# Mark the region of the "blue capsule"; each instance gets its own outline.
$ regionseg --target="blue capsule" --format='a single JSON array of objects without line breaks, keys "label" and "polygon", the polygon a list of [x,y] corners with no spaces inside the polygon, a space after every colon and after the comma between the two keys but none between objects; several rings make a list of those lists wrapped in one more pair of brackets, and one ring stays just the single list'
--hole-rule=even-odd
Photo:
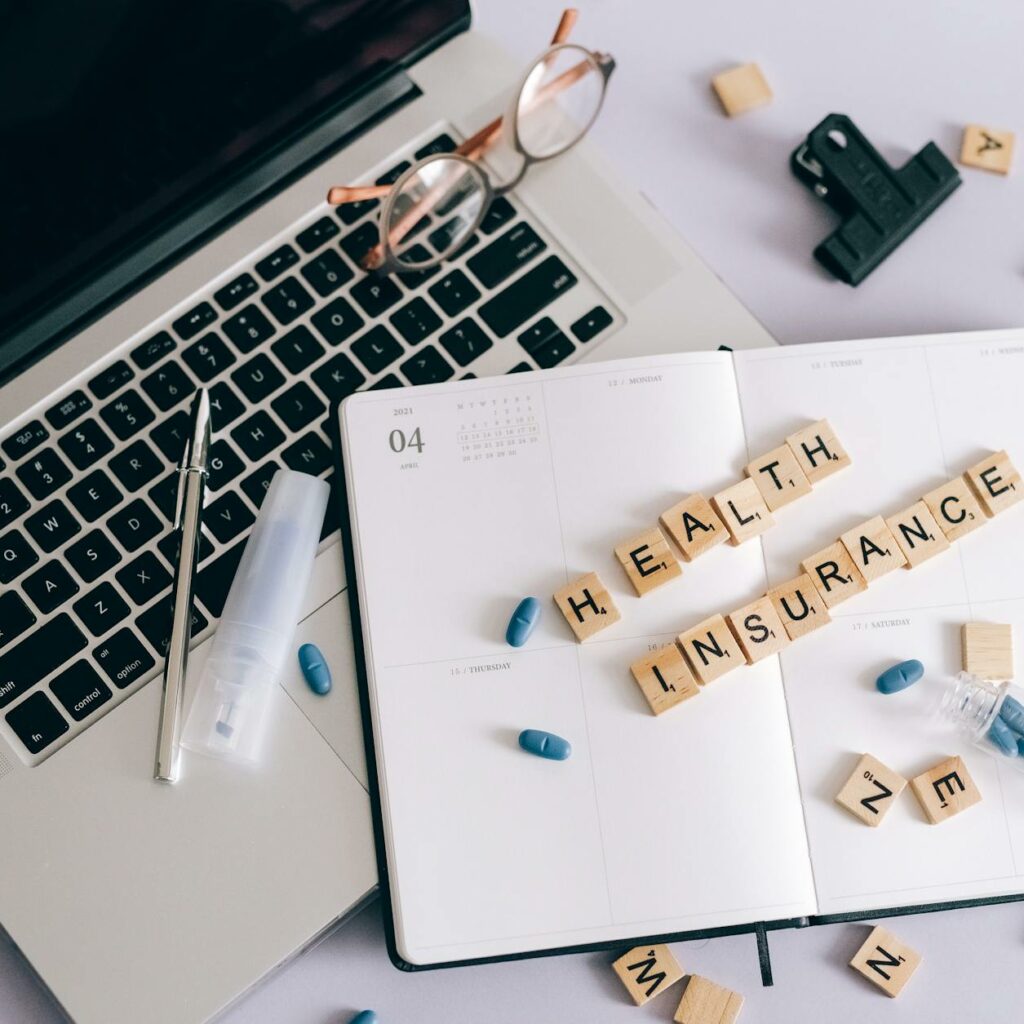
[{"label": "blue capsule", "polygon": [[923,677],[924,667],[920,661],[912,659],[900,663],[889,668],[876,679],[876,686],[879,692],[886,694],[896,693],[909,687]]},{"label": "blue capsule", "polygon": [[376,1013],[371,1010],[364,1010],[359,1013],[351,1020],[350,1024],[377,1024],[378,1018]]},{"label": "blue capsule", "polygon": [[999,717],[1012,729],[1019,733],[1024,734],[1024,706],[1011,696],[1006,696],[1000,708]]},{"label": "blue capsule", "polygon": [[547,759],[563,761],[569,758],[572,752],[571,744],[565,739],[547,731],[532,729],[526,729],[519,734],[518,741],[520,746],[523,750]]},{"label": "blue capsule", "polygon": [[520,647],[524,645],[534,629],[539,620],[541,609],[540,601],[534,597],[526,597],[518,604],[509,622],[506,632],[506,642],[513,647]]},{"label": "blue capsule", "polygon": [[1004,756],[1011,757],[1018,757],[1018,736],[1006,723],[1002,718],[997,716],[992,722],[987,733],[988,738],[999,750]]},{"label": "blue capsule", "polygon": [[298,661],[303,675],[311,690],[320,695],[324,695],[330,692],[332,685],[331,673],[322,653],[317,646],[311,643],[307,643],[300,646],[298,653]]}]

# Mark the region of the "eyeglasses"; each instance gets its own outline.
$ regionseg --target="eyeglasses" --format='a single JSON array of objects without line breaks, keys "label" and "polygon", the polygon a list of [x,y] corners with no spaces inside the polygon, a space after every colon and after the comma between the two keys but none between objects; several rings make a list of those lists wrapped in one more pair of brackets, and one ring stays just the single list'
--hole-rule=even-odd
[{"label": "eyeglasses", "polygon": [[[413,164],[391,186],[333,187],[326,200],[333,205],[377,199],[384,199],[379,221],[379,241],[361,261],[362,268],[386,273],[430,269],[458,252],[481,224],[493,200],[517,187],[531,166],[564,154],[581,140],[597,119],[615,63],[612,57],[566,42],[578,16],[574,8],[564,11],[550,47],[529,66],[516,89],[505,117],[496,119],[449,153],[433,154]],[[505,143],[513,168],[499,183],[478,161],[500,141]],[[439,226],[429,234],[434,254],[417,240],[424,228],[438,221]]]}]

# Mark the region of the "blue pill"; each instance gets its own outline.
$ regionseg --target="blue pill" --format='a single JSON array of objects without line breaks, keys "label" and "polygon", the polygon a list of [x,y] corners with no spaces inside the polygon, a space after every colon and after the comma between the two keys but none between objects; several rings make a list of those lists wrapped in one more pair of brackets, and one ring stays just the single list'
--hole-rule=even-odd
[{"label": "blue pill", "polygon": [[527,597],[518,604],[509,622],[506,632],[506,640],[509,645],[519,648],[525,644],[539,620],[541,609],[540,601],[534,597]]},{"label": "blue pill", "polygon": [[329,693],[332,687],[332,681],[330,671],[322,653],[316,645],[309,643],[301,645],[298,651],[298,661],[303,675],[309,686],[316,694],[323,695]]},{"label": "blue pill", "polygon": [[1007,757],[1018,757],[1018,735],[999,717],[995,717],[992,722],[987,734],[992,743]]},{"label": "blue pill", "polygon": [[350,1024],[377,1024],[378,1018],[376,1013],[371,1010],[364,1010],[359,1013],[351,1020]]},{"label": "blue pill", "polygon": [[900,663],[889,668],[876,679],[876,686],[879,692],[886,694],[896,693],[912,685],[923,677],[924,667],[920,661],[912,659]]},{"label": "blue pill", "polygon": [[1013,697],[1007,696],[1004,700],[999,713],[999,717],[1012,729],[1019,733],[1024,734],[1024,706]]},{"label": "blue pill", "polygon": [[519,734],[518,741],[521,748],[528,752],[547,759],[562,761],[568,759],[572,752],[571,744],[565,739],[547,731],[532,729],[526,729]]}]

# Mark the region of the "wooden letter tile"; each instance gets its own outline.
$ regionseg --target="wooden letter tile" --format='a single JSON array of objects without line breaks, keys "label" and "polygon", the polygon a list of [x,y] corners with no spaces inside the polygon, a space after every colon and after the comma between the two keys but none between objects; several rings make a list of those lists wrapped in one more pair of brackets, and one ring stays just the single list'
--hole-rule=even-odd
[{"label": "wooden letter tile", "polygon": [[756,63],[749,63],[731,69],[712,78],[712,86],[727,114],[732,117],[770,102],[772,98],[772,92],[760,69]]},{"label": "wooden letter tile", "polygon": [[678,1024],[735,1024],[743,1005],[743,997],[737,993],[720,986],[699,975],[691,975],[673,1019]]},{"label": "wooden letter tile", "polygon": [[885,523],[894,536],[907,561],[907,568],[913,568],[950,547],[949,542],[929,510],[925,502],[921,500],[896,515],[886,518]]},{"label": "wooden letter tile", "polygon": [[994,454],[967,470],[965,475],[980,501],[983,508],[989,516],[995,516],[1024,498],[1024,488],[1021,483],[1021,478],[1005,450]]},{"label": "wooden letter tile", "polygon": [[976,496],[964,476],[959,476],[926,494],[923,499],[929,510],[950,542],[955,541],[988,522],[987,518]]},{"label": "wooden letter tile", "polygon": [[869,754],[864,754],[836,797],[836,801],[867,825],[874,827],[879,824],[907,784],[907,780],[890,769]]},{"label": "wooden letter tile", "polygon": [[896,998],[922,961],[921,956],[882,927],[875,927],[865,942],[850,962],[851,966],[889,996]]},{"label": "wooden letter tile", "polygon": [[812,486],[828,476],[850,465],[852,461],[835,434],[828,420],[820,420],[798,431],[786,438],[786,442],[794,453],[798,462]]},{"label": "wooden letter tile", "polygon": [[818,552],[801,563],[801,567],[810,577],[826,605],[830,609],[867,588],[867,583],[840,540]]},{"label": "wooden letter tile", "polygon": [[809,575],[805,574],[769,590],[769,596],[791,640],[795,640],[829,623],[831,619],[826,605]]},{"label": "wooden letter tile", "polygon": [[636,946],[614,962],[613,968],[637,1006],[641,1006],[673,985],[683,977],[683,971],[667,945]]},{"label": "wooden letter tile", "polygon": [[583,641],[618,621],[620,614],[607,590],[596,573],[589,573],[569,584],[553,595],[554,600],[571,627],[578,641]]},{"label": "wooden letter tile", "polygon": [[996,130],[972,124],[965,126],[959,160],[963,164],[1007,175],[1012,161],[1015,137],[1013,132]]},{"label": "wooden letter tile", "polygon": [[962,759],[958,755],[943,761],[911,780],[911,787],[930,823],[935,824],[942,822],[979,802],[982,798]]},{"label": "wooden letter tile", "polygon": [[700,494],[692,494],[675,505],[660,516],[659,521],[681,552],[684,560],[691,561],[714,546],[729,539],[728,531],[705,497]]},{"label": "wooden letter tile", "polygon": [[791,448],[784,444],[748,464],[746,474],[755,482],[769,509],[773,512],[802,496],[811,493],[812,487]]},{"label": "wooden letter tile", "polygon": [[661,531],[655,527],[615,547],[615,554],[639,597],[663,584],[681,575],[682,570],[680,564]]},{"label": "wooden letter tile", "polygon": [[790,641],[784,625],[769,596],[765,595],[744,607],[727,615],[727,621],[748,662],[752,664],[782,650]]},{"label": "wooden letter tile", "polygon": [[639,659],[630,665],[630,670],[654,714],[658,715],[681,702],[699,694],[698,684],[678,647],[673,643],[658,651]]},{"label": "wooden letter tile", "polygon": [[840,540],[868,584],[876,579],[905,565],[907,559],[892,533],[881,516],[876,516],[842,535]]},{"label": "wooden letter tile", "polygon": [[967,672],[984,679],[1007,680],[1013,677],[1014,666],[1012,636],[1012,627],[1007,624],[981,623],[967,623],[962,626],[962,668]]},{"label": "wooden letter tile", "polygon": [[712,506],[729,531],[731,543],[735,546],[762,533],[774,524],[774,519],[757,486],[751,479],[747,478],[717,494],[711,500]]},{"label": "wooden letter tile", "polygon": [[676,640],[700,683],[706,684],[745,663],[745,659],[737,642],[722,615],[718,613],[679,635]]}]

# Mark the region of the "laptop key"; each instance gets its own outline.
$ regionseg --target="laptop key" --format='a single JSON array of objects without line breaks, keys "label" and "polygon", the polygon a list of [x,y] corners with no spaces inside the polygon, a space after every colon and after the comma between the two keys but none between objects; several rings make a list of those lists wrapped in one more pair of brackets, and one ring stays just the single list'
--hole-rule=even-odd
[{"label": "laptop key", "polygon": [[23,457],[35,449],[49,437],[49,432],[40,420],[34,420],[18,430],[15,434],[5,439],[0,446],[5,454],[13,461]]},{"label": "laptop key", "polygon": [[95,419],[89,418],[60,438],[57,443],[76,468],[80,470],[87,469],[113,449],[113,444]]},{"label": "laptop key", "polygon": [[486,288],[493,289],[529,262],[546,248],[546,244],[527,223],[520,222],[514,226],[467,260],[467,266],[474,275]]},{"label": "laptop key", "polygon": [[314,432],[309,432],[282,452],[283,462],[291,469],[313,475],[318,475],[330,468],[332,461],[331,453],[326,443],[320,435]]},{"label": "laptop key", "polygon": [[530,372],[535,368],[526,362],[520,362],[507,371],[508,374],[526,372]]},{"label": "laptop key", "polygon": [[31,627],[37,621],[35,615],[17,592],[12,589],[0,594],[0,649],[7,645]]},{"label": "laptop key", "polygon": [[219,439],[210,446],[208,457],[208,467],[209,471],[208,484],[211,492],[216,492],[240,474],[245,468],[245,464],[225,439]]},{"label": "laptop key", "polygon": [[262,301],[279,323],[286,326],[313,306],[314,300],[295,277],[288,277],[263,294]]},{"label": "laptop key", "polygon": [[326,350],[305,325],[300,325],[273,343],[271,347],[274,354],[292,375],[298,374],[322,356]]},{"label": "laptop key", "polygon": [[59,547],[73,536],[81,531],[81,526],[66,505],[61,500],[54,500],[26,519],[25,524],[26,529],[42,550],[48,553]]},{"label": "laptop key", "polygon": [[0,478],[0,529],[4,528],[30,508],[28,501],[12,479],[6,478]]},{"label": "laptop key", "polygon": [[92,408],[92,402],[83,390],[78,389],[52,407],[45,413],[45,417],[54,430],[61,430]]},{"label": "laptop key", "polygon": [[408,344],[416,345],[442,326],[442,322],[440,318],[423,298],[417,297],[389,317],[390,322],[399,332]]},{"label": "laptop key", "polygon": [[212,534],[223,544],[228,543],[253,524],[256,519],[236,491],[229,491],[208,506],[204,514],[204,522]]},{"label": "laptop key", "polygon": [[382,390],[403,387],[403,382],[398,378],[396,374],[390,373],[381,378],[368,388],[371,390]]},{"label": "laptop key", "polygon": [[493,347],[493,343],[478,324],[472,318],[466,318],[440,336],[439,341],[453,359],[463,368],[484,352]]},{"label": "laptop key", "polygon": [[366,276],[349,290],[351,297],[356,300],[366,314],[372,318],[379,316],[401,299],[402,295],[397,285],[388,277]]},{"label": "laptop key", "polygon": [[451,378],[454,374],[453,370],[433,345],[427,347],[402,364],[400,368],[410,382],[414,385],[418,384],[437,383]]},{"label": "laptop key", "polygon": [[586,343],[612,323],[613,319],[610,313],[601,306],[596,306],[581,318],[572,324],[570,329],[575,337],[581,342]]},{"label": "laptop key", "polygon": [[342,351],[312,372],[313,380],[330,402],[339,401],[359,388],[367,380],[347,355]]},{"label": "laptop key", "polygon": [[380,205],[379,200],[374,199],[372,200],[366,200],[339,205],[336,210],[336,214],[342,221],[346,225],[354,223],[368,213],[375,209]]},{"label": "laptop key", "polygon": [[143,607],[172,585],[172,576],[152,551],[145,551],[130,563],[118,571],[114,576],[136,606]]},{"label": "laptop key", "polygon": [[216,333],[210,332],[192,344],[182,352],[182,358],[199,380],[205,383],[236,362],[236,358],[224,342]]},{"label": "laptop key", "polygon": [[217,313],[210,303],[203,301],[173,322],[172,327],[182,340],[189,340],[217,319]]},{"label": "laptop key", "polygon": [[[172,531],[159,540],[156,546],[172,568],[176,567],[179,561],[180,547],[180,537],[178,531]],[[201,531],[199,544],[198,559],[201,564],[214,553],[213,545],[204,531]]]},{"label": "laptop key", "polygon": [[163,421],[151,431],[150,437],[164,455],[165,459],[174,464],[179,463],[183,455],[190,423],[188,413],[182,408]]},{"label": "laptop key", "polygon": [[148,495],[160,512],[167,524],[173,522],[176,510],[179,482],[179,476],[177,472],[171,472],[148,491]]},{"label": "laptop key", "polygon": [[443,133],[415,152],[414,157],[417,160],[421,160],[428,156],[444,152],[453,152],[457,147],[456,143],[448,134]]},{"label": "laptop key", "polygon": [[112,695],[110,689],[103,683],[95,669],[86,660],[78,660],[49,683],[50,688],[68,713],[74,720],[81,721],[108,701]]},{"label": "laptop key", "polygon": [[124,628],[108,638],[92,652],[93,658],[110,681],[120,689],[126,688],[154,667],[155,661],[131,629]]},{"label": "laptop key", "polygon": [[285,244],[275,250],[263,259],[256,263],[255,268],[256,272],[264,281],[269,282],[300,260],[298,254],[290,245]]},{"label": "laptop key", "polygon": [[45,449],[17,468],[15,472],[35,500],[43,500],[72,478],[71,472],[53,449]]},{"label": "laptop key", "polygon": [[53,617],[15,646],[0,655],[0,708],[10,704],[27,690],[50,674],[88,644],[86,638],[66,612]]},{"label": "laptop key", "polygon": [[211,388],[209,393],[211,410],[211,424],[213,431],[220,431],[244,413],[245,407],[239,398],[225,381],[220,381]]},{"label": "laptop key", "polygon": [[125,360],[118,360],[88,382],[89,389],[97,399],[102,400],[110,396],[125,384],[134,378],[135,373]]},{"label": "laptop key", "polygon": [[[441,267],[439,264],[422,270],[411,270],[395,273],[398,279],[408,290],[413,290],[440,272]],[[416,264],[425,262],[432,257],[430,253],[423,244],[416,244],[403,252],[403,260],[410,264]],[[428,237],[433,238],[436,232]]]},{"label": "laptop key", "polygon": [[103,470],[96,470],[68,490],[68,499],[83,518],[91,523],[112,509],[121,501],[123,496],[111,479]]},{"label": "laptop key", "polygon": [[133,349],[130,354],[133,362],[142,370],[149,369],[176,347],[176,340],[166,331],[161,331],[152,338]]},{"label": "laptop key", "polygon": [[136,391],[127,391],[100,410],[100,416],[119,440],[127,440],[139,431],[153,422],[156,416]]},{"label": "laptop key", "polygon": [[258,291],[258,286],[254,278],[249,273],[243,273],[214,293],[214,299],[224,311],[230,311],[246,298]]},{"label": "laptop key", "polygon": [[[169,597],[159,601],[135,620],[139,629],[161,657],[165,657],[169,645],[172,621],[172,603]],[[208,621],[198,608],[193,608],[191,619],[191,632],[194,637],[207,627]]]},{"label": "laptop key", "polygon": [[362,318],[345,298],[338,297],[324,308],[313,315],[311,319],[314,326],[330,345],[336,346],[345,340],[362,327],[364,322]]},{"label": "laptop key", "polygon": [[247,354],[264,341],[273,336],[275,329],[265,315],[255,305],[249,304],[222,324],[224,332],[240,352]]},{"label": "laptop key", "polygon": [[550,368],[565,360],[575,349],[575,345],[560,329],[532,351],[532,355],[540,367],[545,369]]},{"label": "laptop key", "polygon": [[150,375],[142,379],[141,386],[160,411],[166,412],[195,391],[195,385],[177,362],[168,361]]},{"label": "laptop key", "polygon": [[6,714],[6,721],[31,754],[37,754],[69,730],[69,725],[46,694],[40,691],[33,694],[16,708]]},{"label": "laptop key", "polygon": [[504,290],[481,306],[478,312],[485,324],[500,338],[505,337],[524,323],[577,283],[577,279],[558,256],[550,255]]},{"label": "laptop key", "polygon": [[261,352],[230,374],[231,378],[251,404],[257,404],[284,384],[284,377],[266,354]]},{"label": "laptop key", "polygon": [[255,507],[260,508],[273,478],[279,467],[274,461],[269,461],[241,481],[241,488]]},{"label": "laptop key", "polygon": [[404,160],[379,177],[375,182],[376,185],[387,185],[394,184],[411,165],[411,161]]},{"label": "laptop key", "polygon": [[251,462],[257,462],[276,448],[284,439],[284,434],[265,410],[259,410],[231,431],[231,436]]},{"label": "laptop key", "polygon": [[485,234],[492,234],[503,226],[516,216],[515,208],[505,197],[498,197],[491,204],[481,224],[481,228]]},{"label": "laptop key", "polygon": [[121,560],[121,556],[103,530],[95,529],[66,549],[64,556],[81,579],[86,583],[92,583]]},{"label": "laptop key", "polygon": [[288,390],[273,400],[271,404],[272,409],[290,431],[294,433],[302,429],[319,416],[326,411],[326,407],[304,381],[299,381]]},{"label": "laptop key", "polygon": [[354,272],[333,248],[325,251],[301,268],[301,274],[321,297],[325,297],[354,277]]},{"label": "laptop key", "polygon": [[362,224],[343,238],[340,243],[340,247],[344,251],[355,266],[361,267],[361,262],[371,250],[378,244],[380,236],[378,226],[375,222],[368,221]]},{"label": "laptop key", "polygon": [[57,561],[51,561],[24,579],[22,587],[37,609],[44,615],[49,614],[79,591],[79,587],[63,565]]},{"label": "laptop key", "polygon": [[245,542],[239,542],[197,573],[195,585],[196,595],[212,616],[220,618],[245,546]]},{"label": "laptop key", "polygon": [[355,355],[371,374],[376,374],[403,354],[403,347],[383,325],[377,325],[351,343],[351,351]]},{"label": "laptop key", "polygon": [[340,230],[335,222],[328,217],[322,217],[296,236],[296,242],[304,252],[310,253],[338,234]]},{"label": "laptop key", "polygon": [[448,317],[455,317],[479,298],[481,293],[461,270],[456,269],[428,289],[430,295],[438,304]]},{"label": "laptop key", "polygon": [[86,596],[75,602],[73,609],[94,637],[102,636],[129,614],[130,608],[109,582],[102,582]]},{"label": "laptop key", "polygon": [[550,317],[544,317],[518,336],[518,341],[528,353],[532,354],[546,342],[559,333],[559,328]]},{"label": "laptop key", "polygon": [[144,440],[138,439],[111,459],[109,465],[114,474],[127,491],[134,492],[149,482],[164,469],[164,464],[149,445]]},{"label": "laptop key", "polygon": [[162,524],[156,515],[142,499],[135,500],[115,514],[106,522],[110,532],[129,553],[135,551],[161,532]]},{"label": "laptop key", "polygon": [[7,584],[16,578],[33,565],[38,562],[39,558],[22,533],[17,530],[13,530],[0,537],[0,583]]}]

